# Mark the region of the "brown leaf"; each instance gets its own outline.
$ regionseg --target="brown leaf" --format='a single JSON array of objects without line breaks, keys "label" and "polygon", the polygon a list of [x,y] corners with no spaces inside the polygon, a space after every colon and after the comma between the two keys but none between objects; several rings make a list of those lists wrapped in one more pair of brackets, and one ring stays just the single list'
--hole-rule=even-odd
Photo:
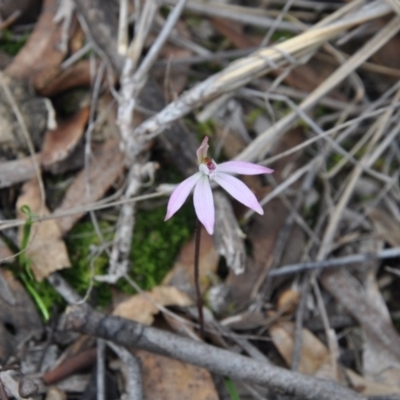
[{"label": "brown leaf", "polygon": [[[119,140],[117,136],[118,128],[116,124],[116,118],[114,110],[109,113],[101,132],[108,138],[104,143],[92,145],[92,153],[89,158],[88,172],[82,170],[76,177],[74,181],[68,189],[59,207],[54,211],[55,213],[62,212],[78,207],[90,204],[102,198],[109,188],[117,181],[118,177],[122,175],[124,168],[124,156],[119,147]],[[57,222],[63,234],[69,231],[74,225],[86,212],[82,212],[60,218]],[[103,99],[102,103],[105,109],[109,103],[107,99]],[[87,198],[87,185],[89,184],[91,197]]]},{"label": "brown leaf", "polygon": [[90,110],[89,105],[83,108],[76,114],[67,120],[59,121],[56,129],[46,132],[42,148],[41,164],[45,168],[50,167],[57,163],[66,159],[76,147],[84,133],[89,116]]},{"label": "brown leaf", "polygon": [[[302,329],[302,348],[299,368],[299,372],[304,374],[315,375],[323,368],[325,364],[329,363],[330,357],[329,351],[323,343],[307,329]],[[269,328],[269,333],[274,344],[288,365],[291,364],[293,349],[293,344],[294,324],[291,322],[280,322],[273,325]]]},{"label": "brown leaf", "polygon": [[13,77],[19,79],[28,81],[37,91],[46,86],[47,82],[53,79],[58,73],[59,67],[65,56],[58,48],[61,41],[61,24],[54,23],[54,17],[58,8],[58,0],[44,0],[43,5],[42,12],[28,41],[14,59],[12,63],[7,67],[6,72]]},{"label": "brown leaf", "polygon": [[382,383],[376,382],[370,379],[365,378],[359,375],[353,371],[349,369],[345,369],[345,373],[347,378],[351,385],[351,387],[358,391],[358,392],[367,396],[390,396],[387,398],[392,398],[390,395],[400,394],[400,390],[399,386],[391,385],[386,383]]},{"label": "brown leaf", "polygon": [[[40,90],[40,95],[47,97],[51,97],[59,93],[72,89],[82,87],[90,88],[92,81],[92,74],[91,69],[93,66],[89,60],[82,60],[64,70],[60,70],[53,80],[49,81],[47,85]],[[108,74],[104,78],[103,85],[113,84],[113,82],[109,82],[110,77]],[[99,67],[97,62],[95,68]]]},{"label": "brown leaf", "polygon": [[[31,267],[35,276],[38,281],[42,280],[52,273],[58,270],[70,267],[70,262],[65,244],[61,238],[62,234],[56,222],[52,219],[34,223],[31,229],[29,244],[25,251],[25,255],[32,262]],[[29,206],[31,212],[40,215],[41,209],[41,198],[39,186],[36,178],[29,181],[23,185],[22,192],[17,201],[17,214],[19,218],[27,218],[27,216],[20,211],[21,207],[25,205]],[[23,226],[20,226],[19,233],[20,243],[21,243],[23,232]],[[50,215],[49,211],[45,206],[43,210],[43,215]]]},{"label": "brown leaf", "polygon": [[396,247],[400,246],[400,223],[389,215],[386,212],[376,208],[368,210],[368,216],[372,221],[374,225],[375,229],[381,238],[392,246]]},{"label": "brown leaf", "polygon": [[121,317],[134,320],[143,324],[150,325],[154,322],[154,317],[159,311],[159,310],[154,303],[164,306],[172,306],[172,305],[184,307],[191,305],[192,303],[191,299],[186,294],[175,287],[171,286],[159,286],[153,288],[151,292],[145,292],[142,294],[135,295],[119,304],[114,310],[113,314]]},{"label": "brown leaf", "polygon": [[176,360],[147,352],[142,350],[136,350],[135,354],[141,361],[143,377],[143,388],[144,400],[158,399],[169,400],[175,400],[179,397],[179,400],[218,400],[219,398],[215,388],[213,380],[210,373],[205,369],[186,364]]}]

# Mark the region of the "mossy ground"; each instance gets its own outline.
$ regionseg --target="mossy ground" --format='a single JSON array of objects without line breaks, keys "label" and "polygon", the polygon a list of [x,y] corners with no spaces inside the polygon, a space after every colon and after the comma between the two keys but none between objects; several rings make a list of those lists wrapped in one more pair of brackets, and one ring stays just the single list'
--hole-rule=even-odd
[{"label": "mossy ground", "polygon": [[[129,274],[142,289],[148,290],[160,283],[171,267],[183,243],[188,240],[193,232],[195,219],[192,204],[187,204],[170,220],[164,223],[165,211],[165,205],[159,206],[149,210],[139,209],[136,214],[135,230],[130,253],[131,268]],[[107,271],[109,258],[93,226],[92,222],[85,220],[76,225],[66,238],[66,242],[72,266],[60,272],[72,287],[81,295],[85,295],[89,287],[93,276],[105,274]],[[33,286],[44,304],[51,313],[51,307],[55,304],[64,305],[63,301],[50,285],[46,282],[32,282]],[[94,306],[105,307],[110,304],[112,293],[112,285],[93,281],[93,291],[90,300]],[[100,221],[99,226],[106,246],[111,244],[113,236],[113,225],[105,221]],[[114,288],[125,293],[134,293],[133,289],[125,280],[121,279]]]}]

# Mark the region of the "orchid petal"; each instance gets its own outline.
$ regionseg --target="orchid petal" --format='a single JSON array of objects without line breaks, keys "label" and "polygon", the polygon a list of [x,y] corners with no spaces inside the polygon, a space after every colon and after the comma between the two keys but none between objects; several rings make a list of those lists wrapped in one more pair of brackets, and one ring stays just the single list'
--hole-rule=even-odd
[{"label": "orchid petal", "polygon": [[255,196],[247,186],[243,182],[236,178],[230,175],[223,173],[218,172],[213,178],[219,185],[227,191],[230,195],[243,204],[248,207],[252,209],[261,215],[265,214],[261,206]]},{"label": "orchid petal", "polygon": [[246,175],[271,174],[273,170],[264,166],[248,162],[238,161],[230,161],[222,163],[217,165],[217,172],[228,173],[232,173]]},{"label": "orchid petal", "polygon": [[201,164],[203,161],[207,156],[208,148],[209,148],[208,141],[208,136],[204,137],[204,138],[202,143],[196,152],[199,164]]},{"label": "orchid petal", "polygon": [[193,188],[202,176],[202,175],[199,171],[179,184],[173,192],[169,200],[167,208],[167,213],[165,219],[165,221],[172,217],[182,206],[186,200],[190,193]]},{"label": "orchid petal", "polygon": [[195,187],[193,197],[196,214],[201,223],[203,224],[209,234],[212,235],[214,229],[215,213],[214,206],[213,197],[209,180],[207,176],[203,175]]}]

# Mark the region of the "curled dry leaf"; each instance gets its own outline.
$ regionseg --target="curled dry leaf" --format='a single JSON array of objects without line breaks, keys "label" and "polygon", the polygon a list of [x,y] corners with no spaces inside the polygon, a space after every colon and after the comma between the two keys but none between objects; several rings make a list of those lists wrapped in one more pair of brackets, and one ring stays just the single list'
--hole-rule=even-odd
[{"label": "curled dry leaf", "polygon": [[[112,100],[108,97],[100,98],[98,114],[105,112],[105,120],[101,128],[101,135],[105,138],[103,142],[93,143],[91,147],[91,152],[86,170],[84,169],[76,175],[75,179],[68,189],[61,203],[54,213],[63,212],[93,203],[102,198],[107,191],[116,183],[124,170],[124,156],[120,148],[119,139],[116,134],[119,130],[116,121],[115,109],[109,106]],[[63,234],[69,231],[74,225],[86,212],[77,212],[68,216],[58,219],[57,222]]]},{"label": "curled dry leaf", "polygon": [[135,352],[136,356],[140,359],[142,368],[143,378],[143,393],[145,399],[152,399],[175,400],[178,398],[181,400],[219,400],[211,375],[207,370],[165,357],[141,350]]},{"label": "curled dry leaf", "polygon": [[61,121],[57,124],[57,128],[46,132],[42,149],[41,163],[44,168],[50,168],[55,164],[66,159],[76,147],[83,135],[89,116],[90,108],[87,106],[82,108],[79,112],[67,120]]},{"label": "curled dry leaf", "polygon": [[384,211],[377,208],[373,208],[368,211],[368,217],[372,220],[375,229],[379,236],[385,241],[394,247],[400,247],[400,223],[393,218]]},{"label": "curled dry leaf", "polygon": [[[25,257],[32,261],[31,268],[36,278],[39,282],[50,274],[58,270],[70,267],[70,262],[66,246],[62,238],[62,234],[60,229],[55,221],[50,219],[45,221],[34,223],[32,226],[28,245],[25,251]],[[34,178],[23,185],[22,192],[17,201],[17,214],[19,218],[27,218],[27,216],[20,211],[21,207],[25,205],[29,207],[32,213],[39,215],[43,210],[43,215],[50,215],[49,210],[44,206],[41,211],[41,196],[38,181]],[[23,225],[19,231],[19,238],[21,244],[23,233]]]},{"label": "curled dry leaf", "polygon": [[[300,373],[312,375],[317,375],[324,370],[324,366],[330,362],[330,356],[329,351],[323,343],[310,331],[306,329],[302,329],[302,348],[300,360],[299,371]],[[275,346],[288,365],[291,364],[293,349],[294,324],[291,322],[286,322],[282,321],[270,326],[269,333]]]},{"label": "curled dry leaf", "polygon": [[152,291],[135,295],[119,304],[115,309],[113,314],[125,318],[134,320],[143,324],[150,325],[154,322],[154,317],[159,311],[156,305],[165,306],[172,306],[172,305],[184,307],[192,305],[192,301],[187,294],[172,286],[159,286],[152,289]]},{"label": "curled dry leaf", "polygon": [[14,59],[12,63],[7,67],[6,72],[15,78],[27,81],[38,91],[57,75],[58,68],[65,56],[65,54],[57,48],[61,40],[61,28],[53,21],[58,8],[58,0],[45,0],[43,5],[42,12],[28,41]]}]

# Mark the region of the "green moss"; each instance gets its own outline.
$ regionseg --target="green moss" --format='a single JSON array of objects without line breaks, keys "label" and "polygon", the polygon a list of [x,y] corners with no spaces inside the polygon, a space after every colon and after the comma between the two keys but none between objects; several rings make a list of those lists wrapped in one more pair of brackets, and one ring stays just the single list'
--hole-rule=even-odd
[{"label": "green moss", "polygon": [[23,35],[17,38],[13,36],[11,32],[6,30],[7,31],[4,31],[1,38],[0,39],[0,50],[1,50],[8,54],[12,56],[15,56],[21,49],[25,44],[29,38],[29,34]]},{"label": "green moss", "polygon": [[[62,275],[79,294],[85,295],[90,285],[91,279],[93,275],[98,275],[105,274],[108,266],[108,257],[106,252],[99,250],[101,242],[91,222],[84,221],[77,224],[68,235],[66,239],[66,243],[71,262],[72,267],[62,271]],[[108,304],[111,298],[111,293],[109,285],[95,281],[93,283],[100,307]],[[113,236],[112,226],[108,222],[100,221],[99,226],[105,241],[111,241]]]},{"label": "green moss", "polygon": [[165,206],[159,207],[150,211],[140,211],[137,213],[136,226],[131,251],[131,257],[132,265],[130,274],[142,288],[148,290],[160,283],[166,274],[170,269],[183,243],[188,240],[194,230],[195,222],[195,218],[192,204],[189,201],[173,218],[164,223],[165,211]]},{"label": "green moss", "polygon": [[[164,223],[165,211],[165,205],[149,210],[139,209],[136,215],[135,227],[130,256],[131,266],[129,274],[144,290],[148,290],[160,283],[166,274],[170,270],[174,260],[183,243],[189,238],[194,229],[194,213],[192,204],[187,204],[169,221]],[[101,275],[107,272],[109,259],[105,251],[99,253],[94,251],[100,244],[100,240],[95,232],[91,222],[79,222],[67,237],[66,241],[73,267],[61,273],[75,290],[82,295],[86,293],[89,286],[92,272],[96,275]],[[97,296],[97,300],[100,306],[105,306],[109,304],[111,297],[111,285],[94,281],[94,286]],[[100,225],[105,241],[111,242],[113,234],[111,224],[101,220]],[[121,279],[115,287],[126,293],[134,293],[134,291],[126,281]]]}]

